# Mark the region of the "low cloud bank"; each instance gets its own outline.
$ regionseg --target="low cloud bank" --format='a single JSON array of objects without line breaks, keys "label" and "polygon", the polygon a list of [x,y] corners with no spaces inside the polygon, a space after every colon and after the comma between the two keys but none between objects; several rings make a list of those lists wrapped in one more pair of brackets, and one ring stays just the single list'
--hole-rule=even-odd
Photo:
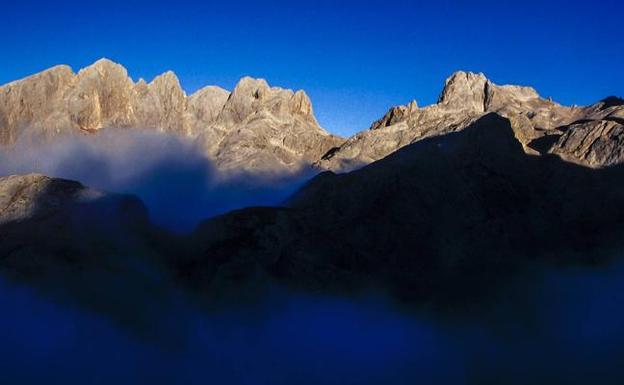
[{"label": "low cloud bank", "polygon": [[90,187],[112,192],[135,194],[147,205],[153,221],[176,231],[188,231],[203,219],[241,207],[263,205],[278,205],[300,186],[310,174],[268,178],[257,175],[226,175],[218,171],[198,146],[191,141],[172,135],[143,130],[106,129],[95,137],[77,134],[63,136],[45,144],[31,140],[21,140],[10,150],[0,150],[0,175],[21,174],[35,172],[51,176],[76,180]]}]

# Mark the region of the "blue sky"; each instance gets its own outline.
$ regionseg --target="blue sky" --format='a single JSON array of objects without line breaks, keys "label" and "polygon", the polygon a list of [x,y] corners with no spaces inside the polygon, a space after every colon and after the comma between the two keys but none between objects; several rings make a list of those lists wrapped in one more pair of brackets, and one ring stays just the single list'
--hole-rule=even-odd
[{"label": "blue sky", "polygon": [[38,4],[29,1],[4,3],[0,15],[0,84],[23,77],[62,62],[78,69],[104,56],[123,64],[133,78],[151,78],[169,68],[177,73],[183,86],[189,93],[204,85],[215,84],[230,90],[243,75],[266,78],[272,85],[305,90],[311,96],[319,122],[331,132],[347,135],[366,128],[392,105],[403,104],[415,98],[421,106],[435,102],[446,77],[458,69],[483,72],[495,82],[532,85],[541,93],[565,104],[589,104],[609,95],[624,95],[624,30],[621,23],[624,10],[621,0],[585,1],[481,1],[463,2],[440,0],[432,2],[378,0],[355,2],[320,1],[210,2],[142,2],[109,0],[105,2],[78,2],[58,1]]}]

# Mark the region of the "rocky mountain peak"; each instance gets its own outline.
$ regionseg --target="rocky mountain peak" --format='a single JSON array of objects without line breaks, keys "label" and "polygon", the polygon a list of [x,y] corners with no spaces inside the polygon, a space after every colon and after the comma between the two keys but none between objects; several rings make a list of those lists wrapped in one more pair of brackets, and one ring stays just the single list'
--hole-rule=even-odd
[{"label": "rocky mountain peak", "polygon": [[439,98],[438,104],[442,104],[450,108],[465,109],[471,109],[477,111],[483,112],[486,95],[486,89],[488,80],[483,73],[477,73],[458,71],[447,78],[442,92]]},{"label": "rocky mountain peak", "polygon": [[[619,141],[622,136],[621,125],[624,120],[623,100],[611,97],[589,107],[567,107],[548,99],[542,98],[534,88],[514,85],[498,85],[491,81],[482,73],[459,71],[451,75],[446,81],[438,103],[419,109],[415,102],[393,107],[367,130],[348,138],[341,146],[316,163],[321,169],[348,171],[378,160],[407,145],[424,139],[462,130],[477,119],[488,113],[495,113],[509,120],[515,136],[528,154],[537,155],[551,152],[570,160],[594,167],[621,163],[624,158],[624,152],[618,151]],[[589,138],[600,137],[603,143]],[[593,149],[599,149],[598,153],[592,153]],[[574,122],[586,122],[581,125]]]},{"label": "rocky mountain peak", "polygon": [[85,74],[89,74],[96,73],[103,77],[105,76],[109,76],[128,77],[127,69],[123,66],[106,58],[103,58],[98,60],[92,64],[82,69],[78,72],[79,76],[81,73]]},{"label": "rocky mountain peak", "polygon": [[149,83],[148,87],[158,94],[162,99],[165,98],[170,102],[168,105],[173,103],[175,108],[182,112],[185,108],[186,102],[186,94],[180,84],[178,77],[172,71],[168,71],[156,77]]},{"label": "rocky mountain peak", "polygon": [[369,130],[376,130],[382,128],[391,126],[406,119],[411,114],[418,110],[418,106],[416,100],[414,100],[406,105],[397,106],[393,107],[379,120],[373,123]]},{"label": "rocky mountain peak", "polygon": [[135,83],[124,67],[108,59],[101,59],[76,73],[68,66],[59,66],[10,84],[0,87],[0,145],[11,147],[22,137],[35,142],[48,142],[61,135],[77,132],[96,135],[98,131],[109,128],[133,128],[152,129],[189,138],[204,148],[207,156],[214,160],[218,167],[236,171],[289,172],[311,163],[342,142],[342,138],[331,136],[319,126],[313,114],[312,104],[305,92],[272,87],[264,79],[242,78],[231,93],[219,87],[205,87],[187,97],[176,75],[168,70],[148,83],[142,79]]},{"label": "rocky mountain peak", "polygon": [[182,90],[179,80],[177,76],[174,72],[170,71],[166,71],[166,72],[155,77],[150,84],[156,86],[160,87],[177,88]]},{"label": "rocky mountain peak", "polygon": [[308,96],[302,91],[293,92],[292,90],[284,89],[277,87],[270,87],[266,80],[262,79],[256,79],[249,77],[243,77],[238,83],[230,95],[224,107],[219,120],[226,126],[243,122],[253,116],[264,114],[269,114],[278,119],[283,119],[290,120],[296,115],[300,116],[316,124],[316,120],[313,115],[312,105]]},{"label": "rocky mountain peak", "polygon": [[259,78],[254,78],[247,76],[241,78],[237,84],[232,92],[232,97],[251,97],[257,99],[261,99],[262,97],[270,88],[266,80]]}]

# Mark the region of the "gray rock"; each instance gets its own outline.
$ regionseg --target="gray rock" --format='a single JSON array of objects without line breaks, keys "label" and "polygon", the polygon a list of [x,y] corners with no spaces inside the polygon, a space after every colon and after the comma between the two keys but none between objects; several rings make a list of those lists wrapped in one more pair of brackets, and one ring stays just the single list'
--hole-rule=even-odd
[{"label": "gray rock", "polygon": [[557,155],[566,160],[596,168],[616,165],[624,162],[624,120],[590,120],[576,123],[566,127],[566,131],[559,139],[550,150],[549,152]]}]

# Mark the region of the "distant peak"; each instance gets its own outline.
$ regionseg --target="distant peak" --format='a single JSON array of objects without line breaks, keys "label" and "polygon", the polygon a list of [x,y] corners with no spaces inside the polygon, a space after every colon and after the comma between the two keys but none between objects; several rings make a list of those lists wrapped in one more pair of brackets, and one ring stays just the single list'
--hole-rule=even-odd
[{"label": "distant peak", "polygon": [[205,95],[226,95],[226,96],[230,94],[230,92],[218,86],[214,86],[213,85],[209,86],[206,86],[195,91],[191,96],[198,97]]},{"label": "distant peak", "polygon": [[249,96],[253,96],[258,99],[264,92],[270,88],[266,80],[259,78],[258,79],[247,76],[241,78],[237,84],[234,89],[233,94],[241,94]]},{"label": "distant peak", "polygon": [[483,109],[487,85],[489,81],[483,73],[477,73],[462,71],[457,71],[447,78],[442,92],[440,95],[438,103],[460,108],[467,106],[482,111]]},{"label": "distant peak", "polygon": [[122,76],[127,76],[127,71],[125,67],[106,58],[101,58],[92,64],[80,70],[79,72],[87,72],[96,71],[101,74],[106,73],[116,73]]},{"label": "distant peak", "polygon": [[111,60],[107,58],[100,58],[88,67],[104,68],[115,67],[120,67],[125,69],[122,65]]},{"label": "distant peak", "polygon": [[111,64],[118,65],[118,63],[112,61],[112,60],[105,57],[102,57],[94,62],[93,65],[104,64]]},{"label": "distant peak", "polygon": [[482,91],[488,80],[483,73],[478,73],[462,71],[456,71],[446,79],[443,90],[440,96],[440,102],[444,102],[445,98],[453,97],[456,94],[477,91]]},{"label": "distant peak", "polygon": [[179,86],[180,84],[179,80],[177,76],[174,72],[169,70],[157,76],[153,79],[151,83],[154,84],[164,83],[167,84],[174,84]]},{"label": "distant peak", "polygon": [[475,72],[459,70],[451,74],[446,80],[447,83],[459,80],[463,80],[467,81],[476,80],[478,79],[483,80],[483,79],[487,80],[486,76],[481,72]]}]

